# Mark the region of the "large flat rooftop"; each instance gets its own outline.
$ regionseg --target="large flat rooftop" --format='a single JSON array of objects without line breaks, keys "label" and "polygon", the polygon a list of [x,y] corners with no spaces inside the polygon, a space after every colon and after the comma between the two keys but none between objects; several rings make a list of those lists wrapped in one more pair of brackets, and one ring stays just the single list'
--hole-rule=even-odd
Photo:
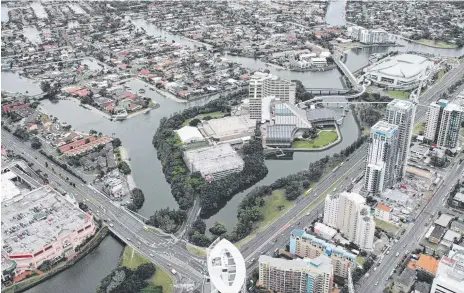
[{"label": "large flat rooftop", "polygon": [[224,172],[230,170],[242,170],[244,165],[244,161],[230,145],[225,144],[190,150],[186,151],[184,155],[189,169],[193,172],[199,171],[203,176],[212,175],[216,173]]},{"label": "large flat rooftop", "polygon": [[209,136],[218,138],[223,137],[242,134],[245,136],[249,136],[251,131],[252,133],[256,126],[256,120],[248,118],[250,116],[232,116],[216,119],[212,119],[208,121],[203,121],[203,126],[205,133]]},{"label": "large flat rooftop", "polygon": [[65,231],[73,231],[80,227],[84,227],[85,223],[91,220],[91,216],[87,215],[67,199],[66,197],[59,194],[49,186],[44,186],[28,192],[23,192],[10,199],[2,201],[2,211],[1,215],[2,223],[2,240],[3,250],[10,255],[15,254],[28,253],[32,253],[52,242],[56,240],[61,233]]}]

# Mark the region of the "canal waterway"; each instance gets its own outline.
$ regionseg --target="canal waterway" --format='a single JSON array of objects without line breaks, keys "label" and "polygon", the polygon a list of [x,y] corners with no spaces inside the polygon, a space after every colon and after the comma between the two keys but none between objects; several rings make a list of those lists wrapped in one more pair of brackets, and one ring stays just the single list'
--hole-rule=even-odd
[{"label": "canal waterway", "polygon": [[27,293],[61,292],[72,293],[90,293],[95,291],[101,280],[110,273],[113,269],[117,267],[119,258],[123,250],[124,246],[114,238],[108,235],[100,244],[100,245],[77,263],[68,269],[46,281],[24,292]]},{"label": "canal waterway", "polygon": [[[145,95],[160,103],[160,108],[153,110],[147,115],[143,115],[121,122],[112,122],[93,112],[78,106],[72,101],[59,101],[56,105],[44,100],[43,106],[49,113],[69,123],[78,131],[88,131],[92,129],[120,138],[130,155],[133,174],[136,184],[144,191],[146,199],[140,213],[145,216],[150,216],[155,210],[166,207],[177,208],[177,204],[171,195],[170,186],[166,183],[156,152],[151,143],[152,137],[158,126],[161,118],[195,105],[200,105],[212,99],[203,100],[181,104],[164,97],[147,89]],[[113,238],[107,237],[96,250],[71,268],[49,280],[27,291],[28,293],[51,292],[67,292],[71,293],[94,292],[101,279],[117,266],[117,262],[123,246]],[[324,152],[312,153],[295,153],[292,160],[271,160],[265,161],[270,173],[257,186],[271,183],[281,177],[306,169],[310,163],[324,156],[338,152],[356,139],[357,129],[354,119],[350,112],[341,127],[343,142]],[[338,88],[342,86],[338,70],[323,72],[298,72],[280,71],[256,59],[226,55],[227,58],[241,63],[245,66],[256,70],[269,69],[271,73],[286,79],[300,79],[306,87],[321,88]],[[368,55],[392,50],[407,51],[416,51],[446,56],[458,57],[464,54],[464,50],[437,49],[400,40],[406,46],[401,48],[367,48],[348,52],[346,63],[348,68],[353,71],[368,65]],[[34,94],[41,93],[39,84],[9,72],[2,72],[1,88],[5,90]],[[229,231],[235,224],[238,204],[248,191],[244,191],[231,199],[217,214],[206,220],[209,228],[216,220],[224,223]],[[191,46],[204,46],[180,36],[165,32],[142,20],[134,20],[134,23],[145,28],[149,34],[160,36],[168,40]],[[345,25],[344,13],[345,1],[334,0],[330,3],[326,17],[327,24],[335,25]],[[143,82],[131,81],[128,85],[135,91],[144,87]],[[8,20],[8,9],[2,5],[1,20]]]}]

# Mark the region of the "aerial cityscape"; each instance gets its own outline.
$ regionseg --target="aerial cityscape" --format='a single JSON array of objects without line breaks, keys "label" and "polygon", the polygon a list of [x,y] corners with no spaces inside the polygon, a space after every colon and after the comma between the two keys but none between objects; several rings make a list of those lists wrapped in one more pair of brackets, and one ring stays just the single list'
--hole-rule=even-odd
[{"label": "aerial cityscape", "polygon": [[39,1],[17,0],[1,2],[1,282],[1,293],[82,292],[113,293],[464,293],[464,32],[464,1],[373,1],[334,0],[318,1],[251,0],[205,1]]}]

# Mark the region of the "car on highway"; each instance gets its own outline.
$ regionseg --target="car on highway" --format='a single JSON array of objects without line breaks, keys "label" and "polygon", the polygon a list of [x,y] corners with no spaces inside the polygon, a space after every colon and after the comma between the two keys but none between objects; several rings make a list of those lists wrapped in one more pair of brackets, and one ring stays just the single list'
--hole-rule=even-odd
[{"label": "car on highway", "polygon": [[151,252],[149,255],[150,257],[154,257],[154,256]]}]

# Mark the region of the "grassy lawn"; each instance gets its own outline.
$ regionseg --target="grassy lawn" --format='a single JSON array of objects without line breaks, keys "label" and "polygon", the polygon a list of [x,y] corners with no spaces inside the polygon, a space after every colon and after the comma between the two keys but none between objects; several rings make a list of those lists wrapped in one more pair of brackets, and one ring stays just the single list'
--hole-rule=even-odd
[{"label": "grassy lawn", "polygon": [[276,219],[284,213],[289,209],[295,205],[295,203],[286,199],[284,190],[275,190],[272,195],[264,198],[265,203],[260,209],[263,215],[263,220],[258,223],[259,226],[268,224],[272,221]]},{"label": "grassy lawn", "polygon": [[[131,269],[135,269],[140,265],[144,263],[148,263],[149,261],[141,255],[136,252],[133,253],[133,249],[126,245],[123,255],[123,260],[121,265]],[[164,287],[163,288],[163,292],[173,292],[174,287],[173,286],[173,282],[170,275],[161,268],[157,266],[155,275],[150,279],[150,283]]]},{"label": "grassy lawn", "polygon": [[293,142],[292,147],[295,148],[306,148],[310,149],[315,148],[320,148],[326,146],[335,141],[338,139],[338,133],[335,131],[323,131],[319,132],[318,137],[313,140],[297,141]]},{"label": "grassy lawn", "polygon": [[366,136],[370,134],[371,128],[368,126],[362,126],[364,127],[363,134],[363,135],[367,135]]},{"label": "grassy lawn", "polygon": [[419,134],[419,133],[424,131],[425,129],[425,123],[420,123],[416,125],[415,126],[413,130],[414,135],[415,134]]},{"label": "grassy lawn", "polygon": [[365,262],[365,258],[364,258],[360,256],[358,256],[357,259],[357,261],[359,265],[363,265]]},{"label": "grassy lawn", "polygon": [[184,126],[188,125],[190,121],[196,118],[201,120],[205,117],[210,116],[213,118],[223,118],[225,113],[219,112],[210,112],[212,113],[207,113],[198,115],[191,119],[187,119],[187,120],[183,122],[182,126]]},{"label": "grassy lawn", "polygon": [[408,99],[409,95],[409,93],[404,91],[387,91],[386,93],[391,97],[397,99]]},{"label": "grassy lawn", "polygon": [[422,44],[439,48],[457,48],[457,45],[449,43],[441,42],[437,42],[433,40],[424,39],[420,39],[419,41],[418,39],[418,43]]},{"label": "grassy lawn", "polygon": [[240,241],[235,244],[239,248],[255,237],[259,233],[264,230],[281,216],[288,210],[295,206],[295,202],[289,201],[285,198],[284,190],[274,190],[271,196],[264,197],[265,204],[259,208],[263,215],[263,219],[255,224],[255,230],[249,235]]},{"label": "grassy lawn", "polygon": [[438,73],[438,80],[440,80],[445,74],[444,70],[440,70]]},{"label": "grassy lawn", "polygon": [[386,231],[395,234],[398,230],[400,228],[390,223],[380,220],[376,218],[374,218],[374,220],[376,224],[377,227]]},{"label": "grassy lawn", "polygon": [[[328,194],[346,178],[348,174],[353,168],[358,167],[355,165],[346,172],[336,181],[328,188],[326,192],[321,195],[314,201],[303,210],[294,217],[291,221],[299,218],[303,215],[309,212],[322,202],[323,202]],[[241,249],[240,248],[254,238],[255,238],[258,233],[265,229],[275,221],[275,218],[274,221],[270,222],[266,225],[260,225],[259,228],[249,235],[235,244],[237,248]],[[276,195],[277,198],[281,196],[284,201],[286,200],[282,191],[276,190],[273,194],[273,198],[277,192],[282,194],[280,195]],[[290,204],[286,209],[281,211],[281,214],[295,205],[295,203],[286,201]],[[265,200],[265,205],[260,208],[267,212],[268,212],[266,207],[268,204],[269,199]],[[338,164],[336,166],[332,166],[327,168],[327,173],[325,171],[324,174],[326,174],[330,173]],[[273,206],[278,207],[279,205],[274,204]],[[264,219],[260,224],[265,221]],[[321,181],[323,177],[322,176]]]},{"label": "grassy lawn", "polygon": [[205,248],[199,248],[191,245],[187,243],[186,247],[189,252],[200,257],[206,257],[206,253]]}]

